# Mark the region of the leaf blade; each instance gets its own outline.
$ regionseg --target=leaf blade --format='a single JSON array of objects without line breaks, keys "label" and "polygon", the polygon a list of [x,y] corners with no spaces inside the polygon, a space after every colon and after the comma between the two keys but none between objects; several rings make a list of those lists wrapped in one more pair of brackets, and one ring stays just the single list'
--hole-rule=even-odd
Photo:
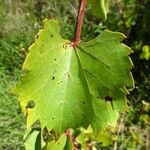
[{"label": "leaf blade", "polygon": [[[20,84],[16,87],[14,91],[19,97],[22,108],[28,114],[27,123],[28,127],[38,120],[40,121],[42,128],[46,127],[50,130],[62,133],[68,128],[72,128],[75,129],[79,127],[87,128],[91,124],[95,133],[98,134],[102,128],[106,128],[111,124],[115,126],[118,116],[118,112],[126,110],[126,100],[125,95],[129,93],[126,87],[130,89],[134,87],[133,79],[130,72],[133,65],[128,56],[131,52],[129,48],[121,43],[125,37],[123,34],[106,30],[100,35],[94,39],[88,42],[80,43],[75,48],[71,46],[71,42],[62,38],[59,33],[58,23],[54,20],[45,20],[44,27],[36,37],[35,44],[33,44],[22,68],[26,69],[26,73],[22,78]],[[27,108],[29,101],[33,101],[36,105],[32,108]]]},{"label": "leaf blade", "polygon": [[95,16],[102,19],[104,21],[106,21],[107,17],[107,14],[109,10],[109,0],[88,0],[91,6],[94,17]]}]

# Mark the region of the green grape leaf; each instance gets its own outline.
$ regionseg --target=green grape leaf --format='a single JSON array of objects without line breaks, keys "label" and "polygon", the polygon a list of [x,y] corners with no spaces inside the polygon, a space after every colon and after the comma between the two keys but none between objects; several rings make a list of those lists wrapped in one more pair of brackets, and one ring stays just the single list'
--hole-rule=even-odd
[{"label": "green grape leaf", "polygon": [[27,126],[29,127],[38,120],[40,121],[42,128],[47,127],[48,130],[53,130],[56,132],[64,132],[66,129],[71,128],[75,129],[79,127],[87,128],[90,124],[97,135],[100,130],[109,126],[115,126],[118,116],[120,111],[124,111],[126,108],[126,99],[125,95],[129,93],[126,88],[131,89],[135,86],[130,71],[132,67],[132,62],[128,56],[131,52],[131,50],[121,42],[125,37],[123,34],[106,30],[94,39],[88,42],[81,42],[76,47],[72,46],[72,42],[69,41],[62,38],[59,33],[59,27],[57,21],[53,20],[44,20],[44,27],[35,38],[35,42],[29,49],[29,53],[23,65],[23,73],[21,81],[14,90],[14,93],[18,95],[22,110],[27,114]]},{"label": "green grape leaf", "polygon": [[107,19],[107,15],[109,8],[109,0],[88,0],[90,5],[91,5],[92,11],[93,11],[93,15],[100,18],[104,21]]}]

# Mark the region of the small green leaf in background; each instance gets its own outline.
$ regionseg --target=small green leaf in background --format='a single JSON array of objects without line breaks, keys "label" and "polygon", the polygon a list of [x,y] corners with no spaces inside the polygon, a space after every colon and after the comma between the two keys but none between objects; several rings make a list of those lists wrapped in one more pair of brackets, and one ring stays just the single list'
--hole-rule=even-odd
[{"label": "small green leaf in background", "polygon": [[73,150],[73,141],[71,140],[73,140],[70,134],[69,136],[68,134],[66,144],[64,148],[64,150]]},{"label": "small green leaf in background", "polygon": [[29,48],[30,52],[27,57],[23,65],[23,71],[26,73],[22,77],[21,81],[14,91],[19,97],[19,100],[23,111],[27,113],[27,126],[29,127],[39,119],[42,128],[46,127],[50,131],[62,133],[69,128],[76,129],[80,127],[87,128],[90,124],[96,136],[98,136],[100,132],[110,126],[115,126],[120,112],[126,110],[126,95],[130,92],[125,88],[132,89],[134,85],[133,79],[130,70],[132,67],[132,62],[128,56],[131,52],[131,49],[121,43],[125,37],[123,34],[106,30],[94,39],[90,41],[79,43],[75,48],[71,45],[71,41],[64,39],[60,36],[58,22],[52,19],[52,20],[44,20],[44,29],[36,36],[34,44]]},{"label": "small green leaf in background", "polygon": [[107,18],[107,14],[109,10],[109,0],[88,0],[91,6],[92,11],[94,16],[95,16],[103,20],[104,22]]},{"label": "small green leaf in background", "polygon": [[102,131],[100,134],[98,141],[99,142],[101,142],[104,147],[106,147],[112,144],[113,144],[114,140],[116,140],[116,136],[115,135],[110,133],[107,131]]},{"label": "small green leaf in background", "polygon": [[96,144],[97,143],[99,143],[105,147],[111,145],[114,141],[115,139],[116,141],[116,137],[113,131],[113,129],[105,130],[101,131],[98,137],[95,137],[93,133],[93,131],[91,127],[90,127],[86,130],[81,128],[81,130],[80,128],[81,132],[77,138],[76,139],[77,142],[80,143],[80,144],[82,148],[82,150],[88,149],[88,148],[90,144],[93,148]]},{"label": "small green leaf in background", "polygon": [[149,45],[144,45],[142,48],[142,53],[140,54],[140,58],[143,59],[149,60],[150,56],[150,49]]},{"label": "small green leaf in background", "polygon": [[42,150],[72,150],[70,149],[65,149],[66,141],[67,141],[67,137],[64,133],[58,140],[59,141],[54,141],[54,140],[48,143],[47,144]]},{"label": "small green leaf in background", "polygon": [[26,150],[41,150],[43,142],[42,144],[41,136],[41,132],[40,129],[33,128],[28,130],[27,131],[27,132],[24,137],[24,142]]}]

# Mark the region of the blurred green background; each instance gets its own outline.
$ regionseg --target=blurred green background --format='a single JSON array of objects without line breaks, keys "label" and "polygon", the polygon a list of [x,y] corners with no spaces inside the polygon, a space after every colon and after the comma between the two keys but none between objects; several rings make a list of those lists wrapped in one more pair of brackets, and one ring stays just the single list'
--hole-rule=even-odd
[{"label": "blurred green background", "polygon": [[[43,25],[42,20],[45,18],[56,18],[59,22],[61,27],[61,33],[63,37],[71,39],[73,38],[75,24],[78,8],[78,0],[0,0],[0,150],[24,150],[23,141],[23,136],[25,128],[25,118],[22,114],[16,97],[11,94],[11,90],[20,78],[21,68],[23,62],[28,52],[28,48],[34,41],[34,36]],[[87,11],[84,20],[84,24],[82,32],[82,40],[88,40],[94,38],[106,28],[113,31],[118,31],[124,33],[128,38],[123,42],[133,49],[134,53],[131,55],[134,65],[134,67],[132,71],[134,76],[136,86],[135,88],[128,97],[128,103],[129,107],[128,112],[122,114],[118,122],[118,127],[115,135],[109,136],[106,137],[105,142],[97,143],[97,149],[102,150],[150,150],[150,0],[110,0],[110,8],[107,21],[104,23],[92,15],[90,6],[87,6]]]}]

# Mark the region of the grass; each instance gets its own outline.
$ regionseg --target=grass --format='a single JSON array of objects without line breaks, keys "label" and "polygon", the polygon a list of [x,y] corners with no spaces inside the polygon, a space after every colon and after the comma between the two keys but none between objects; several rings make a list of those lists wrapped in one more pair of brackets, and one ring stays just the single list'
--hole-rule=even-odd
[{"label": "grass", "polygon": [[0,88],[0,149],[3,150],[18,150],[22,148],[23,146],[23,133],[25,128],[24,123],[25,122],[20,110],[16,97],[11,94],[10,92],[12,88],[16,83],[16,76],[18,73],[16,72],[15,76],[10,75],[5,71],[7,70],[0,68],[2,69],[0,72],[0,80],[1,78],[0,85],[1,85]]}]

